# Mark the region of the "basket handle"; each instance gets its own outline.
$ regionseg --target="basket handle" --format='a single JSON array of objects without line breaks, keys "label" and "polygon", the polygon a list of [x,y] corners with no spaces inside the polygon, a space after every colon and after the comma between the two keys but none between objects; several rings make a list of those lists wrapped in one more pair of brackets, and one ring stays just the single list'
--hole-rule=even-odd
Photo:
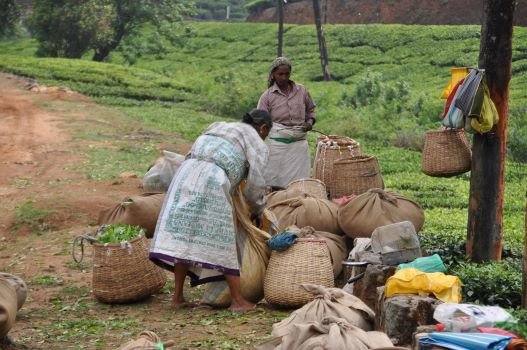
[{"label": "basket handle", "polygon": [[[97,241],[98,240],[94,237],[87,235],[82,235],[75,237],[75,238],[72,243],[72,256],[73,260],[77,263],[81,263],[84,257],[84,241],[87,241],[93,244],[93,243]],[[81,251],[81,255],[80,260],[78,260],[75,253],[76,249],[77,241],[80,246]]]}]

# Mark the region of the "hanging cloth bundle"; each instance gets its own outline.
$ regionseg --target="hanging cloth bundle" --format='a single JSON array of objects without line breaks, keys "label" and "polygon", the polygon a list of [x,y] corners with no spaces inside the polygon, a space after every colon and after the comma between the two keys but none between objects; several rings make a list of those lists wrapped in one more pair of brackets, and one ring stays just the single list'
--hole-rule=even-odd
[{"label": "hanging cloth bundle", "polygon": [[493,126],[497,124],[499,117],[497,110],[490,96],[490,92],[485,79],[485,69],[472,68],[466,78],[461,80],[452,88],[445,105],[445,109],[441,116],[443,126],[448,128],[463,129],[471,133],[485,133],[490,131]]}]

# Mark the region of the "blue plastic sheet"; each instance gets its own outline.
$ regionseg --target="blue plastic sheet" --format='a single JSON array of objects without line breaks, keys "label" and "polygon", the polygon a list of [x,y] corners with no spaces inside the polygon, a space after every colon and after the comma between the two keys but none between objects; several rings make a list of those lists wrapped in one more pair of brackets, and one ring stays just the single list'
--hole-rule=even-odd
[{"label": "blue plastic sheet", "polygon": [[428,337],[419,339],[419,343],[423,345],[432,345],[444,347],[447,349],[456,350],[505,350],[512,338],[513,337],[495,334],[485,333],[468,333],[446,332],[432,332],[428,334]]}]

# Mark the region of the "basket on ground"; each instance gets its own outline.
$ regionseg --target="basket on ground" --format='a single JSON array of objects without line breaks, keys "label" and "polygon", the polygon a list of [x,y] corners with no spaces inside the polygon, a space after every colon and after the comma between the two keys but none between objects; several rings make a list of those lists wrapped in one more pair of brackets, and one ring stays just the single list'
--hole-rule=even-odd
[{"label": "basket on ground", "polygon": [[326,186],[321,180],[313,178],[306,178],[302,179],[296,180],[289,183],[286,188],[288,190],[297,190],[303,193],[305,193],[317,198],[323,199],[327,199],[328,197],[327,193]]},{"label": "basket on ground", "polygon": [[422,157],[422,170],[424,174],[437,177],[446,177],[458,175],[466,172],[471,169],[471,151],[463,129],[447,129],[445,130],[436,130],[426,131]]},{"label": "basket on ground", "polygon": [[272,251],[270,259],[264,280],[264,298],[269,304],[280,307],[291,308],[297,308],[313,300],[314,296],[303,289],[300,284],[309,283],[320,285],[329,288],[334,286],[334,279],[331,259],[327,244],[323,239],[309,238],[298,238],[292,246],[284,251]]},{"label": "basket on ground", "polygon": [[331,193],[331,189],[333,169],[334,162],[339,159],[362,155],[362,150],[360,144],[351,138],[342,136],[331,135],[329,136],[319,137],[317,140],[317,144],[314,163],[314,177],[322,181],[326,186],[329,193]]},{"label": "basket on ground", "polygon": [[167,278],[165,271],[150,261],[148,257],[148,249],[145,236],[143,234],[122,244],[118,243],[103,244],[91,241],[94,250],[92,287],[94,295],[99,301],[107,303],[124,303],[131,302],[143,299],[158,291],[165,285]]},{"label": "basket on ground", "polygon": [[376,156],[363,155],[334,161],[330,198],[336,198],[347,195],[355,194],[357,195],[363,193],[372,188],[384,188],[384,184]]}]

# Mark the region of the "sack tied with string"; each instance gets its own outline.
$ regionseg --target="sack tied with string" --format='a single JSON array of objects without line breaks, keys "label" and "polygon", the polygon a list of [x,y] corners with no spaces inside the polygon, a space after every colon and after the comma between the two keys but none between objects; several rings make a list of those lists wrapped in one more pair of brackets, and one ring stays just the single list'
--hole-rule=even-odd
[{"label": "sack tied with string", "polygon": [[377,227],[404,221],[411,221],[418,233],[424,223],[424,211],[420,205],[414,201],[398,193],[387,191],[380,189],[371,189],[361,195],[357,196],[339,209],[338,218],[339,227],[351,238],[364,237],[369,238]]},{"label": "sack tied with string", "polygon": [[338,205],[328,200],[311,197],[297,197],[285,200],[274,204],[267,208],[275,214],[279,222],[279,227],[283,228],[294,225],[298,227],[310,226],[319,231],[323,231],[338,234],[342,234],[337,222],[338,209]]}]

